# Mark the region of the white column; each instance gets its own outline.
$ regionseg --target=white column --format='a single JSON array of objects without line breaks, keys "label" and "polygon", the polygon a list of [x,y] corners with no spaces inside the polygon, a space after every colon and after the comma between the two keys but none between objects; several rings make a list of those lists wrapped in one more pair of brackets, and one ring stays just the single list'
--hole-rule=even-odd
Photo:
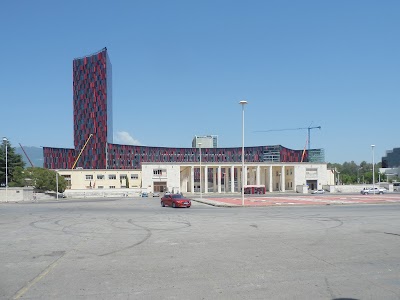
[{"label": "white column", "polygon": [[248,178],[248,174],[246,173],[248,173],[248,169],[246,165],[244,167],[243,173],[244,171],[244,181],[243,186],[247,185]]},{"label": "white column", "polygon": [[269,192],[273,192],[273,177],[272,170],[272,166],[273,165],[269,166]]},{"label": "white column", "polygon": [[194,193],[194,168],[192,165],[190,168],[190,180],[191,188],[191,192]]},{"label": "white column", "polygon": [[208,168],[206,165],[204,168],[204,189],[205,187],[204,193],[208,193]]},{"label": "white column", "polygon": [[298,190],[296,188],[296,179],[295,168],[296,167],[292,166],[293,173],[292,174],[292,181],[293,187],[292,187],[294,191]]},{"label": "white column", "polygon": [[285,182],[285,178],[286,174],[285,173],[285,169],[283,165],[281,168],[281,191],[284,192],[285,192],[285,187],[286,189]]},{"label": "white column", "polygon": [[238,185],[237,183],[238,189],[239,193],[240,192],[242,187],[242,168],[240,167],[237,168],[237,173],[238,177],[237,179]]},{"label": "white column", "polygon": [[231,166],[230,170],[230,174],[231,176],[230,175],[231,185],[231,193],[234,193],[234,166]]},{"label": "white column", "polygon": [[221,166],[218,166],[217,176],[218,180],[218,193],[221,193]]},{"label": "white column", "polygon": [[217,175],[216,170],[215,168],[211,169],[213,170],[213,192],[217,192]]},{"label": "white column", "polygon": [[256,168],[256,185],[260,185],[260,167],[259,164]]}]

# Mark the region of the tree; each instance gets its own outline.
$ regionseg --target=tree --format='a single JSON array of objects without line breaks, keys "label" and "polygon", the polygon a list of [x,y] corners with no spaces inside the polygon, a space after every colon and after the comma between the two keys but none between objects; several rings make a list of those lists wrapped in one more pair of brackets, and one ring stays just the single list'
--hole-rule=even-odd
[{"label": "tree", "polygon": [[25,165],[25,164],[20,154],[15,153],[15,148],[13,148],[8,140],[3,142],[0,148],[0,182],[5,184],[6,180],[6,174],[5,176],[6,168],[6,144],[7,146],[7,176],[9,186],[21,186],[14,182],[14,177],[17,176],[18,178],[20,171],[21,173]]},{"label": "tree", "polygon": [[[373,180],[372,170],[373,170],[372,164],[365,161],[362,161],[359,166],[353,161],[349,162],[344,162],[343,164],[333,163],[327,163],[327,167],[331,169],[335,169],[336,171],[340,172],[340,181],[345,184],[366,183],[371,184]],[[381,166],[381,162],[375,164],[375,180],[377,180],[379,176],[379,169]]]},{"label": "tree", "polygon": [[[57,178],[56,180],[57,175],[56,171],[42,168],[35,167],[33,168],[28,168],[26,171],[26,177],[31,181],[31,185],[35,188],[42,191],[57,191],[57,183],[56,185]],[[63,176],[58,176],[58,191],[62,193],[66,188],[66,181]]]},{"label": "tree", "polygon": [[13,176],[13,181],[9,183],[9,186],[12,187],[23,187],[27,185],[27,184],[26,180],[25,175],[26,177],[24,169],[21,167],[19,166],[15,168]]}]

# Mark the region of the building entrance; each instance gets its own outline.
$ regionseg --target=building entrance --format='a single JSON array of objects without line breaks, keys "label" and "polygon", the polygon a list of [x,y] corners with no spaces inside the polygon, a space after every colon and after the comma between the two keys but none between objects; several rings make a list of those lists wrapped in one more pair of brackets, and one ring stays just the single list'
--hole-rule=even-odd
[{"label": "building entrance", "polygon": [[167,184],[166,182],[162,182],[158,181],[153,183],[154,188],[154,192],[157,192],[162,193],[167,191]]},{"label": "building entrance", "polygon": [[317,180],[307,180],[306,183],[308,185],[308,189],[311,190],[316,190],[317,188]]}]

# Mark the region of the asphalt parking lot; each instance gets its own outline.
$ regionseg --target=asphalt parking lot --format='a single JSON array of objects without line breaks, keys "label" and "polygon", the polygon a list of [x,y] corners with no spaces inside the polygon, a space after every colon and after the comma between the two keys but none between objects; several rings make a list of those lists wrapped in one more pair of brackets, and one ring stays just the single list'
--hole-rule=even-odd
[{"label": "asphalt parking lot", "polygon": [[342,298],[365,299],[400,299],[400,206],[397,202],[376,203],[372,205],[353,203],[346,205],[280,205],[257,207],[219,207],[196,202],[188,209],[161,208],[158,198],[125,198],[121,199],[84,199],[52,201],[37,203],[4,203],[0,205],[0,248],[1,252],[0,299],[329,299]]}]

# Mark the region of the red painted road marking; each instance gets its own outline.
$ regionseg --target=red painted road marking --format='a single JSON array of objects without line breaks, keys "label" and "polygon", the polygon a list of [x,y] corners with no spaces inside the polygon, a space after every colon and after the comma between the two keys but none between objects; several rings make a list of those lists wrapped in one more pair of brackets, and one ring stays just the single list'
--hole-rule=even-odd
[{"label": "red painted road marking", "polygon": [[[378,195],[356,196],[352,195],[346,196],[341,195],[335,196],[325,196],[321,197],[311,196],[292,196],[272,197],[268,196],[264,197],[245,197],[244,202],[245,206],[260,206],[283,205],[316,205],[339,204],[354,204],[361,203],[359,204],[386,203],[400,203],[400,195],[389,195]],[[241,206],[242,202],[241,198],[231,197],[233,198],[215,198],[209,199],[220,203]]]}]

